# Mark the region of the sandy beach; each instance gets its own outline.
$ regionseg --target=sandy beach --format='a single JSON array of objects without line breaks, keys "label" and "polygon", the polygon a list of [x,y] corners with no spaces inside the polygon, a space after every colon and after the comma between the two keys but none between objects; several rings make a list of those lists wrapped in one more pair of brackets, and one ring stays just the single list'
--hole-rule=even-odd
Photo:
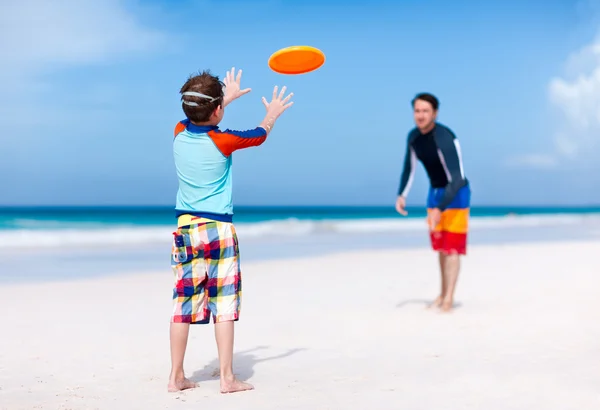
[{"label": "sandy beach", "polygon": [[183,393],[166,393],[169,364],[168,327],[172,278],[170,270],[64,281],[4,284],[0,288],[0,312],[3,328],[0,340],[0,406],[1,410],[38,409],[330,409],[394,409],[579,410],[600,408],[600,266],[595,256],[600,250],[600,241],[566,242],[471,246],[459,280],[455,312],[446,315],[425,309],[425,304],[437,295],[439,281],[435,255],[429,249],[363,250],[296,259],[243,262],[244,291],[242,317],[236,328],[235,372],[255,385],[255,391],[226,395],[219,394],[213,326],[193,326],[185,370],[201,387]]}]

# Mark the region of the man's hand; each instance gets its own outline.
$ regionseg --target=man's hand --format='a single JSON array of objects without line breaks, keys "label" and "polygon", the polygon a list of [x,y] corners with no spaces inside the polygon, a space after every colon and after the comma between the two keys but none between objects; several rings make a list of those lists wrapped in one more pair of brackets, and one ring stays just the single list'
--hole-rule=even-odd
[{"label": "man's hand", "polygon": [[398,196],[396,203],[396,208],[397,212],[404,216],[405,216],[409,213],[405,210],[406,205],[405,198],[402,196]]},{"label": "man's hand", "polygon": [[437,225],[440,223],[441,219],[441,213],[440,209],[436,208],[432,209],[434,210],[431,210],[427,218],[427,220],[430,231],[434,231]]},{"label": "man's hand", "polygon": [[241,89],[240,85],[242,73],[241,68],[238,72],[237,76],[235,76],[235,68],[233,68],[227,72],[226,77],[224,81],[225,87],[225,93],[223,103],[223,107],[227,106],[230,103],[234,100],[251,91],[251,88]]}]

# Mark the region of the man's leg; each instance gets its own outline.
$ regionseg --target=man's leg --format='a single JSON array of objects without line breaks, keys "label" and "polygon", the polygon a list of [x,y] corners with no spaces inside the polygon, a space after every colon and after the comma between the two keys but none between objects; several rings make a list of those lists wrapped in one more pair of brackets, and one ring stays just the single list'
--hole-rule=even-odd
[{"label": "man's leg", "polygon": [[440,262],[443,266],[444,277],[442,311],[447,312],[451,311],[453,307],[455,291],[460,269],[460,255],[466,254],[469,213],[470,195],[470,190],[468,186],[460,189],[448,209],[442,212],[441,225],[441,243],[438,244],[440,250],[443,254],[440,258]]},{"label": "man's leg", "polygon": [[441,307],[446,294],[447,285],[446,282],[446,254],[440,251],[438,252],[439,260],[440,271],[441,285],[441,290],[439,296],[431,303],[430,307]]},{"label": "man's leg", "polygon": [[254,388],[251,384],[237,380],[233,372],[233,368],[232,364],[233,360],[234,334],[234,321],[229,320],[221,322],[215,324],[215,336],[217,344],[218,353],[220,368],[220,379],[221,393],[230,393],[248,390],[252,390]]},{"label": "man's leg", "polygon": [[428,307],[431,308],[438,308],[442,305],[446,292],[446,282],[445,267],[446,255],[442,252],[438,252],[439,258],[440,273],[441,283],[441,290],[439,295],[435,299]]},{"label": "man's leg", "polygon": [[455,289],[460,269],[460,255],[456,254],[446,254],[444,258],[445,259],[444,268],[445,283],[446,287],[442,304],[442,311],[447,312],[451,311],[453,306]]},{"label": "man's leg", "polygon": [[168,392],[174,392],[196,387],[196,383],[192,382],[185,377],[183,366],[189,332],[189,323],[170,323],[170,330],[171,362],[171,372],[169,377]]}]

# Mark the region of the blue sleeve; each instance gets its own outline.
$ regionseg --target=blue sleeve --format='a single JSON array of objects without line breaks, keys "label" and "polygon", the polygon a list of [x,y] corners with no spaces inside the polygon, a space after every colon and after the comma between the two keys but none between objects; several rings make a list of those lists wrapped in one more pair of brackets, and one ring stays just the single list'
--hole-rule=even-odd
[{"label": "blue sleeve", "polygon": [[454,134],[449,130],[442,128],[436,134],[436,142],[446,167],[450,175],[450,179],[445,189],[445,193],[437,207],[442,211],[450,204],[460,189],[468,183],[464,174],[460,146],[458,140]]},{"label": "blue sleeve", "polygon": [[253,129],[244,131],[228,130],[223,131],[217,130],[208,131],[208,134],[220,151],[227,157],[237,150],[258,146],[264,143],[267,137],[267,133],[265,129],[261,127],[257,127]]},{"label": "blue sleeve", "polygon": [[398,192],[398,196],[402,196],[406,197],[411,189],[412,182],[414,175],[416,164],[416,156],[414,151],[412,147],[412,143],[413,137],[412,138],[412,131],[407,138],[406,149],[404,158],[403,165]]}]

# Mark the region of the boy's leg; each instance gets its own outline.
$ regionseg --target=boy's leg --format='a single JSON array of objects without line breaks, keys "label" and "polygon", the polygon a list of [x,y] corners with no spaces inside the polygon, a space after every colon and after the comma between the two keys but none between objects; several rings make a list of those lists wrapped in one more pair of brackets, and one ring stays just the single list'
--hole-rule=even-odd
[{"label": "boy's leg", "polygon": [[198,236],[197,231],[202,230],[201,226],[195,226],[184,228],[179,228],[173,240],[172,259],[172,267],[175,277],[175,281],[173,293],[173,309],[170,326],[171,371],[169,376],[168,391],[173,392],[196,387],[198,385],[186,378],[183,367],[190,327],[190,323],[209,323],[210,313],[207,307],[207,298],[205,294],[206,276],[206,267],[204,257],[204,246],[202,242],[197,243],[193,238]]},{"label": "boy's leg", "polygon": [[215,324],[215,335],[217,344],[220,368],[220,385],[221,393],[230,393],[249,390],[254,388],[251,384],[238,380],[233,373],[233,357],[234,335],[234,321],[224,321]]},{"label": "boy's leg", "polygon": [[169,378],[168,389],[169,393],[196,387],[198,385],[186,378],[183,367],[189,332],[190,323],[170,323],[170,330],[171,364],[172,364],[171,371]]},{"label": "boy's leg", "polygon": [[234,322],[238,320],[240,311],[242,288],[238,241],[235,229],[232,223],[216,222],[213,228],[207,229],[210,245],[210,256],[207,261],[208,271],[208,281],[207,285],[209,297],[208,306],[213,313],[215,324],[215,332],[220,368],[220,384],[222,393],[230,393],[254,389],[251,384],[237,380],[233,372]]}]

